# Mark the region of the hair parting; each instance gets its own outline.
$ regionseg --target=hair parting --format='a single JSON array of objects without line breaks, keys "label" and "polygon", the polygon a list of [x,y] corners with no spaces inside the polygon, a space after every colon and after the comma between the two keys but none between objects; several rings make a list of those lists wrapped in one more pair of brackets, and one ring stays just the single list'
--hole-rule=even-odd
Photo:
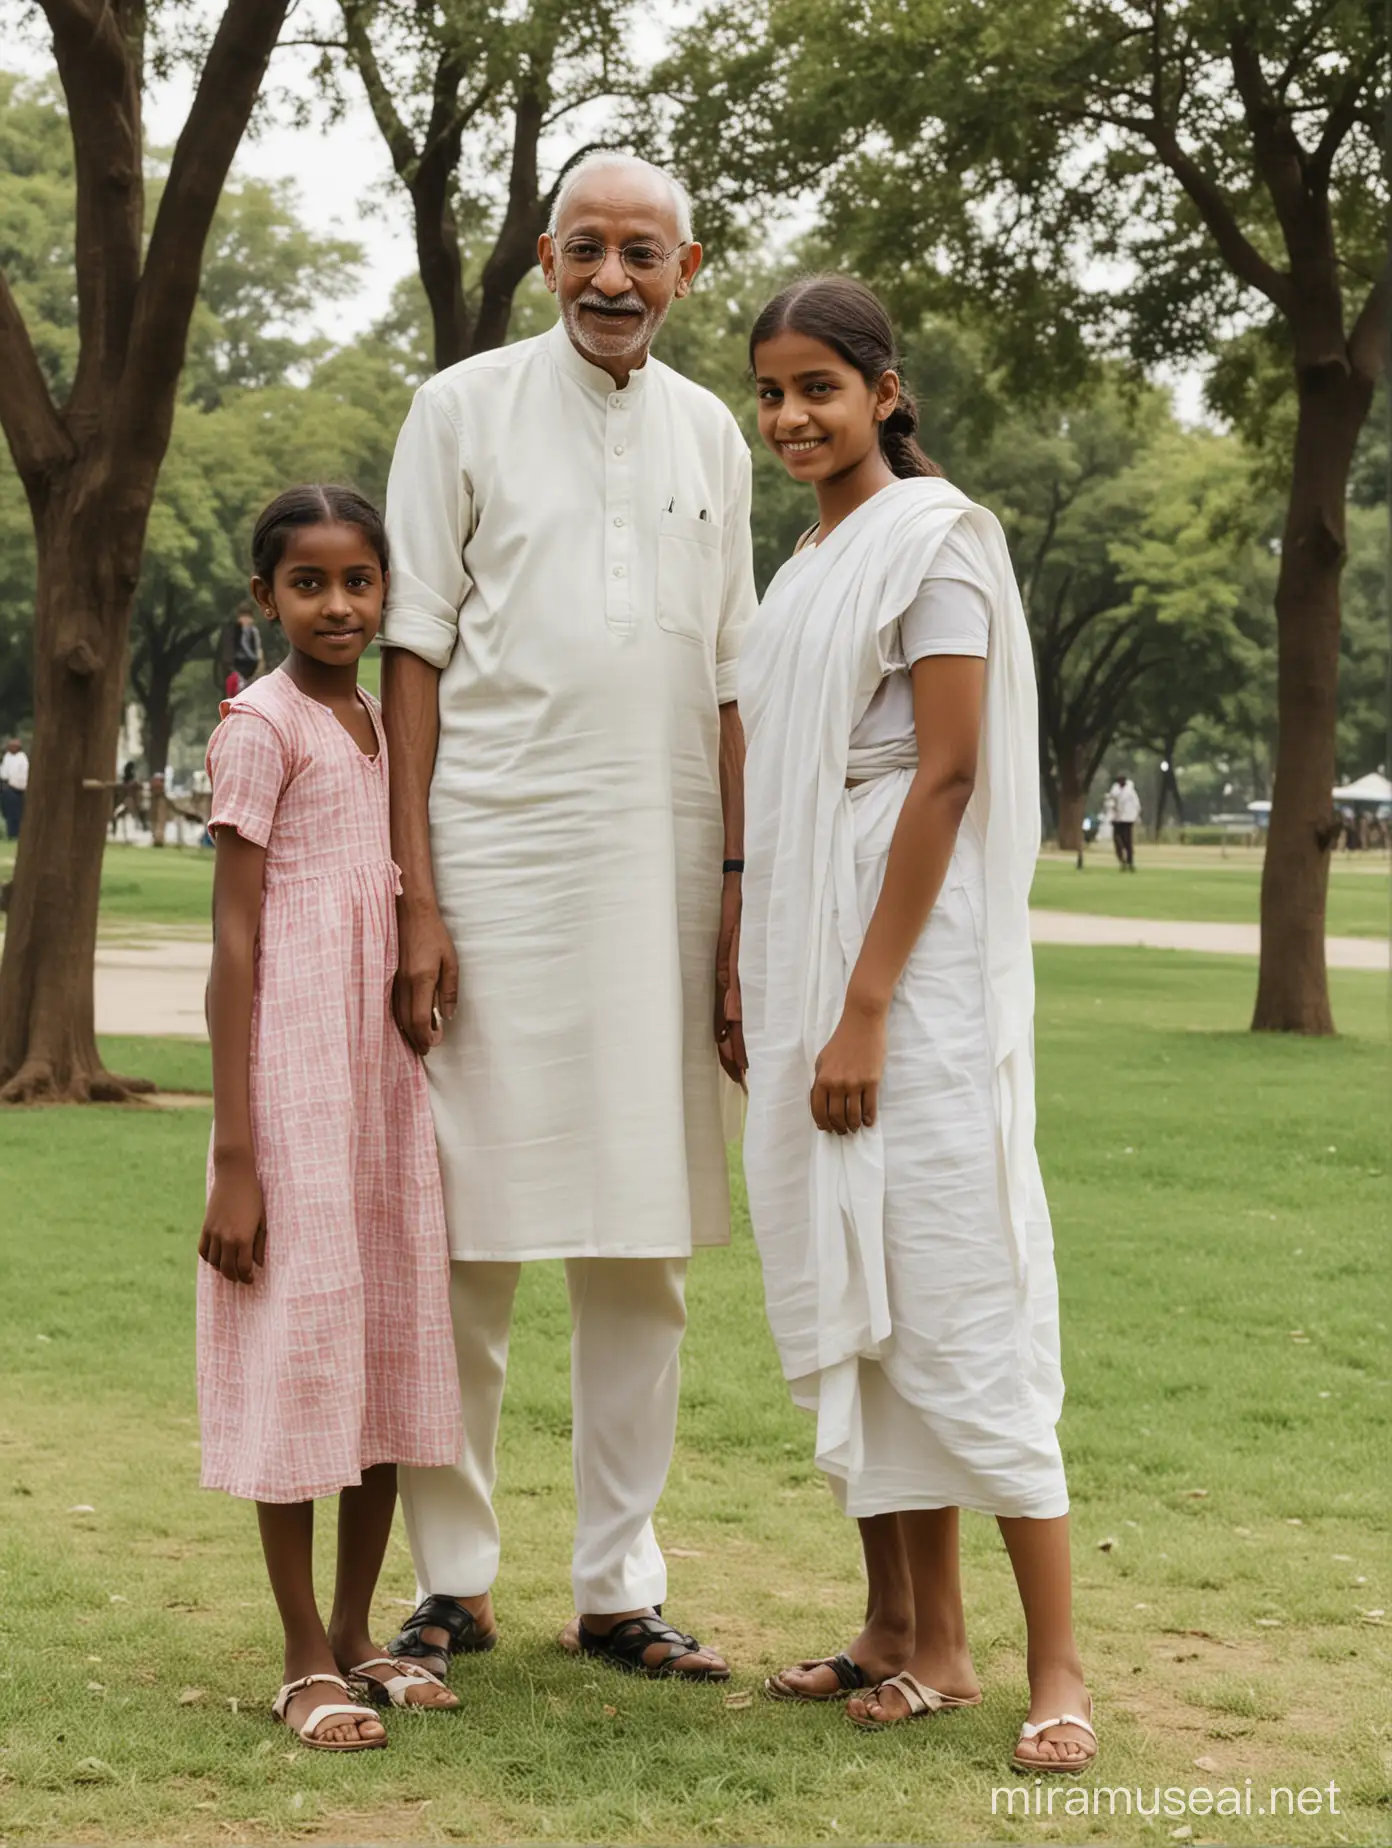
[{"label": "hair parting", "polygon": [[251,546],[253,573],[269,585],[285,551],[291,531],[326,524],[341,524],[358,528],[375,552],[384,573],[389,569],[388,543],[382,516],[370,501],[349,487],[332,484],[304,484],[283,491],[266,506],[256,522]]},{"label": "hair parting", "polygon": [[[891,321],[881,301],[866,285],[846,275],[820,274],[794,282],[774,296],[759,313],[751,330],[749,346],[751,368],[758,345],[785,329],[815,339],[832,348],[873,387],[886,371],[898,371],[900,365]],[[901,379],[898,402],[879,427],[880,444],[888,464],[897,477],[940,477],[943,471],[927,456],[917,441],[918,407]]]}]

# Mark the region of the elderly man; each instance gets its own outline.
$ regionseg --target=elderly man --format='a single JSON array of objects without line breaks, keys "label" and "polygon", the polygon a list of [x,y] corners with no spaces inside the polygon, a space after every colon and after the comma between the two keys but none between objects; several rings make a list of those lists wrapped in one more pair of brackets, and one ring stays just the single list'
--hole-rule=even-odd
[{"label": "elderly man", "polygon": [[522,1261],[564,1258],[569,1292],[576,1529],[572,1574],[579,1649],[640,1672],[724,1679],[726,1664],[657,1614],[667,1583],[651,1520],[671,1459],[677,1415],[686,1264],[693,1247],[725,1242],[729,1223],[719,1067],[739,1078],[744,1056],[738,1022],[725,1019],[742,868],[742,739],[734,699],[739,635],[753,608],[749,453],[728,410],[648,354],[673,298],[687,295],[701,259],[683,191],[662,171],[629,157],[597,156],[570,174],[538,251],[561,317],[549,334],[469,359],[421,387],[399,437],[387,496],[393,579],[385,625],[384,711],[391,755],[394,854],[402,870],[397,1017],[427,1061],[454,1261],[452,1302],[467,1438],[456,1470],[402,1471],[402,1494],[422,1602],[392,1647],[443,1672],[450,1654],[491,1648],[499,1534],[491,1503],[511,1310]]}]

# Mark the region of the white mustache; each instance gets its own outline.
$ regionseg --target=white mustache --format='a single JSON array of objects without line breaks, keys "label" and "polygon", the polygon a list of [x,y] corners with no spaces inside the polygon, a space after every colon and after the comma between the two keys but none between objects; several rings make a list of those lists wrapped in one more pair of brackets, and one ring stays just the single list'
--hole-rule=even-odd
[{"label": "white mustache", "polygon": [[579,298],[577,307],[627,311],[643,314],[647,312],[646,306],[636,294],[627,293],[618,297],[608,297],[596,292],[588,292]]}]

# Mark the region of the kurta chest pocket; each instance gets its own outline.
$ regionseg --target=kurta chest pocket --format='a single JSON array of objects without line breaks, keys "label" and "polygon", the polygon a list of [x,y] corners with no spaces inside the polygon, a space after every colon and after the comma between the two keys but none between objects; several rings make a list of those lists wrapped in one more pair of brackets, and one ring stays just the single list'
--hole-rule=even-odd
[{"label": "kurta chest pocket", "polygon": [[693,641],[714,644],[719,618],[722,587],[722,529],[712,521],[665,511],[660,515],[657,553],[657,621],[664,630]]}]

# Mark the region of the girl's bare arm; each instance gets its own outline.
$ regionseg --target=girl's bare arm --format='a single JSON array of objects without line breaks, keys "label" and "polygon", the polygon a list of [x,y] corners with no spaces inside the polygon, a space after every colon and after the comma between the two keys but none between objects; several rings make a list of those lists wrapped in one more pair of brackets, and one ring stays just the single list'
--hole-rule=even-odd
[{"label": "girl's bare arm", "polygon": [[226,826],[217,834],[213,908],[214,943],[207,1004],[213,1063],[214,1111],[213,1182],[199,1248],[200,1256],[231,1281],[249,1283],[263,1258],[265,1238],[263,1203],[256,1168],[250,1104],[251,1015],[266,852]]},{"label": "girl's bare arm", "polygon": [[819,1058],[810,1103],[814,1119],[820,1129],[849,1134],[875,1122],[885,1055],[887,1017],[894,990],[943,886],[961,820],[973,791],[979,745],[986,662],[969,656],[932,656],[916,662],[911,670],[919,763],[906,796],[891,841],[882,888],[849,983],[841,1021]]},{"label": "girl's bare arm", "polygon": [[917,661],[911,670],[919,763],[892,837],[882,889],[848,988],[847,1003],[864,1009],[884,1011],[941,890],[955,846],[958,829],[973,790],[979,745],[986,662],[969,656],[933,656]]}]

